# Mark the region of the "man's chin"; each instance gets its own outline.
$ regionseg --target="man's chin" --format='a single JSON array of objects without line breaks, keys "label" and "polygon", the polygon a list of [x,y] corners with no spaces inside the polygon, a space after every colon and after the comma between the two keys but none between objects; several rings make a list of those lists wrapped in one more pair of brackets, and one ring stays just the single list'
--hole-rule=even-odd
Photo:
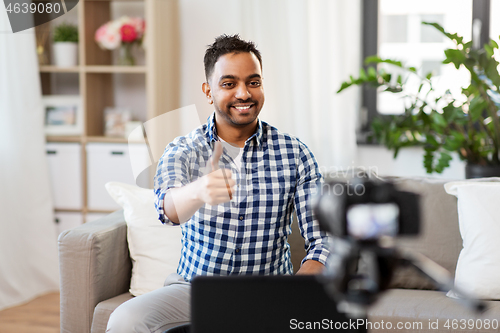
[{"label": "man's chin", "polygon": [[231,112],[230,115],[231,122],[236,125],[243,126],[249,125],[255,122],[258,116],[258,112],[257,115],[255,112],[243,113]]},{"label": "man's chin", "polygon": [[244,126],[250,125],[255,123],[257,118],[257,115],[239,115],[237,116],[232,116],[231,119],[232,123],[235,125],[243,127]]}]

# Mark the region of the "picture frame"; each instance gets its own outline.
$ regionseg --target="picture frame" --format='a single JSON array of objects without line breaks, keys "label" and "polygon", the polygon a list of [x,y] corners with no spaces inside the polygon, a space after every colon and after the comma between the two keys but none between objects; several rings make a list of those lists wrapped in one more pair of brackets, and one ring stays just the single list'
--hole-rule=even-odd
[{"label": "picture frame", "polygon": [[83,132],[83,112],[82,108],[81,97],[77,95],[47,95],[42,97],[44,114],[45,134],[48,135],[60,136],[73,135],[81,135]]},{"label": "picture frame", "polygon": [[132,121],[132,111],[130,108],[120,107],[106,107],[104,113],[104,119],[105,127],[104,131],[105,136],[110,137],[115,137],[126,138],[127,136],[126,128],[127,124]]}]

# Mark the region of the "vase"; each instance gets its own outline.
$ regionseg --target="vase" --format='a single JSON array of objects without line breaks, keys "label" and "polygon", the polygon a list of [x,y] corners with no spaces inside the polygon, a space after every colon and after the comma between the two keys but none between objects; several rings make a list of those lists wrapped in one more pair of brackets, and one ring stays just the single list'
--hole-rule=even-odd
[{"label": "vase", "polygon": [[75,42],[53,42],[53,62],[55,66],[60,67],[70,67],[77,66],[78,62],[78,44]]},{"label": "vase", "polygon": [[466,173],[466,179],[478,178],[493,177],[500,177],[500,165],[480,165],[468,163],[467,164],[465,169]]},{"label": "vase", "polygon": [[132,44],[130,43],[123,43],[120,49],[119,59],[118,61],[118,65],[127,66],[134,66],[135,64],[135,59],[133,55],[132,54]]}]

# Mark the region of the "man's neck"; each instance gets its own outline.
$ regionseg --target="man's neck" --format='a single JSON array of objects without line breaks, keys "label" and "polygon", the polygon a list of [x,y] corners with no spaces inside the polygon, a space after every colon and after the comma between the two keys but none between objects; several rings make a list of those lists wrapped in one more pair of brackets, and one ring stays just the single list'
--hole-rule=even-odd
[{"label": "man's neck", "polygon": [[240,128],[240,127],[229,126],[225,124],[219,124],[216,120],[215,125],[217,131],[217,135],[226,142],[237,145],[239,147],[244,147],[246,141],[254,134],[257,129],[258,121],[256,121],[254,125],[253,123]]}]

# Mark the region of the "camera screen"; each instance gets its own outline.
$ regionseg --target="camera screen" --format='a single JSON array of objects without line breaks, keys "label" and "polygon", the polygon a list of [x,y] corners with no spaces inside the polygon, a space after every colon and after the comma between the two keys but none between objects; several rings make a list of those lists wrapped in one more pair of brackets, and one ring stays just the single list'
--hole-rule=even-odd
[{"label": "camera screen", "polygon": [[349,206],[347,212],[347,234],[359,240],[376,239],[382,236],[396,236],[398,233],[398,229],[399,207],[394,203],[384,203],[382,204],[368,203],[366,204],[358,204]]}]

